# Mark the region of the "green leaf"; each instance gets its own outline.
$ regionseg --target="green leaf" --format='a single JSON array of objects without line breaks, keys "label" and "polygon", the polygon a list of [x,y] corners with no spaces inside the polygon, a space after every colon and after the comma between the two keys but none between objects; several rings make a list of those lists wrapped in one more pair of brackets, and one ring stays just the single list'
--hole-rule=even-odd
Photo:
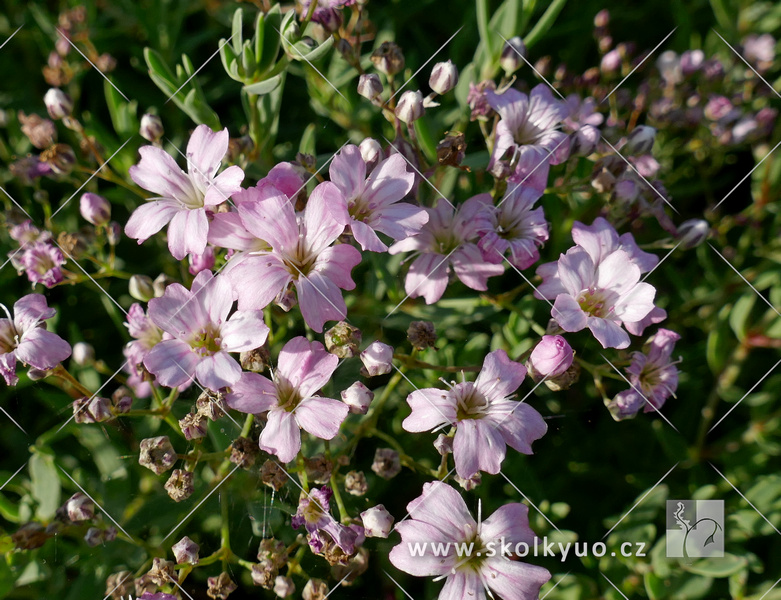
[{"label": "green leaf", "polygon": [[236,54],[240,54],[244,46],[243,37],[243,8],[237,8],[233,15],[232,24],[232,35],[231,42]]},{"label": "green leaf", "polygon": [[299,152],[305,154],[316,155],[316,125],[311,122],[306,128],[302,136],[299,146]]},{"label": "green leaf", "polygon": [[221,39],[219,43],[221,61],[226,72],[231,78],[237,81],[242,81],[242,79],[239,75],[238,70],[237,54],[228,42],[227,44],[225,39]]},{"label": "green leaf", "polygon": [[276,60],[280,44],[280,34],[282,22],[282,16],[279,4],[275,4],[263,17],[259,19],[259,28],[261,25],[263,29],[262,38],[262,50],[260,57],[258,68],[261,74],[271,69]]},{"label": "green leaf", "polygon": [[151,74],[157,75],[155,76],[166,81],[172,85],[174,90],[179,86],[175,85],[176,79],[173,73],[159,53],[155,50],[146,46],[144,49],[144,57]]},{"label": "green leaf", "polygon": [[29,470],[31,481],[31,494],[38,504],[37,516],[44,521],[51,519],[60,505],[61,487],[58,471],[51,456],[34,453],[29,462]]},{"label": "green leaf", "polygon": [[129,102],[125,101],[119,92],[110,84],[108,80],[104,80],[104,92],[113,126],[115,131],[122,136],[126,136],[130,135],[138,130],[138,122],[136,118],[137,102],[134,100]]},{"label": "green leaf", "polygon": [[263,45],[264,35],[263,20],[264,16],[263,13],[259,13],[255,23],[255,32],[253,40],[254,42],[255,60],[257,64],[261,63],[263,56]]},{"label": "green leaf", "polygon": [[476,4],[477,10],[477,25],[481,41],[485,46],[490,61],[496,53],[496,36],[493,32],[489,30],[489,8],[487,0],[477,0]]},{"label": "green leaf", "polygon": [[4,558],[0,558],[0,599],[5,597],[14,589],[14,574],[7,562]]},{"label": "green leaf", "polygon": [[730,312],[729,319],[730,326],[737,337],[739,341],[744,341],[748,327],[749,319],[751,311],[755,304],[757,296],[753,291],[738,299]]},{"label": "green leaf", "polygon": [[666,597],[666,589],[664,583],[664,581],[653,573],[649,571],[644,574],[644,583],[647,594],[651,600],[660,600]]},{"label": "green leaf", "polygon": [[248,40],[243,47],[242,56],[242,67],[246,76],[252,76],[255,74],[257,67],[255,60],[254,53],[250,42]]},{"label": "green leaf", "polygon": [[282,80],[282,75],[277,75],[269,79],[244,86],[243,91],[251,95],[259,96],[270,93],[278,87]]},{"label": "green leaf", "polygon": [[723,557],[711,557],[699,559],[695,561],[691,564],[681,563],[681,568],[689,572],[707,577],[721,578],[728,577],[746,567],[747,563],[745,558],[728,553],[725,553]]},{"label": "green leaf", "polygon": [[524,42],[527,48],[530,48],[538,42],[551,28],[556,19],[566,3],[567,0],[553,0],[548,7],[545,12],[532,29],[527,36],[524,37]]}]

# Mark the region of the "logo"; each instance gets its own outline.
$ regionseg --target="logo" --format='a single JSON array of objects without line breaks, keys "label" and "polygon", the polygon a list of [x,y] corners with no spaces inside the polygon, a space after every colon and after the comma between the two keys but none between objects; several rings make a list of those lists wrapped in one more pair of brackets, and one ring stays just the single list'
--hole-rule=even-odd
[{"label": "logo", "polygon": [[723,500],[666,500],[666,556],[683,558],[724,557],[724,505]]}]

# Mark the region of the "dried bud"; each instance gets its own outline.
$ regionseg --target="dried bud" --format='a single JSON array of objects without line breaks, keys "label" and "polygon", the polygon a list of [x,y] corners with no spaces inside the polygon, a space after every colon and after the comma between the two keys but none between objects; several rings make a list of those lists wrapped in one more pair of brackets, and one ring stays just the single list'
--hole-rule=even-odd
[{"label": "dried bud", "polygon": [[124,600],[124,598],[129,597],[134,590],[133,581],[134,583],[133,574],[129,571],[120,571],[110,575],[106,580],[106,590],[105,594],[106,598],[111,598],[111,600]]},{"label": "dried bud", "polygon": [[357,90],[359,95],[369,100],[373,100],[379,96],[383,91],[383,87],[379,77],[377,74],[362,74],[359,79]]},{"label": "dried bud", "polygon": [[325,458],[321,453],[310,458],[305,458],[304,463],[307,479],[311,482],[319,484],[325,484],[329,482],[333,468],[333,462]]},{"label": "dried bud", "polygon": [[641,125],[635,128],[628,137],[626,145],[623,148],[626,154],[633,155],[640,155],[650,153],[653,147],[656,135],[656,131],[653,127]]},{"label": "dried bud", "polygon": [[374,393],[370,390],[361,382],[355,382],[345,390],[341,392],[341,397],[344,403],[348,405],[350,412],[356,414],[366,414],[370,404],[374,397]]},{"label": "dried bud", "polygon": [[378,341],[374,341],[360,354],[360,358],[364,366],[360,372],[365,376],[372,377],[389,373],[392,369],[393,347]]},{"label": "dried bud", "polygon": [[592,187],[599,193],[610,193],[614,188],[616,181],[616,177],[611,172],[606,169],[602,169],[593,175],[591,183]]},{"label": "dried bud", "polygon": [[95,66],[103,73],[107,73],[112,71],[117,67],[117,62],[114,57],[107,53],[102,53],[104,54],[99,55],[95,61]]},{"label": "dried bud", "polygon": [[152,438],[148,438],[141,441],[140,446],[139,464],[150,469],[158,475],[170,469],[175,463],[177,459],[176,453],[167,436],[160,436]]},{"label": "dried bud", "polygon": [[76,157],[72,148],[65,144],[55,144],[49,147],[40,154],[40,159],[47,164],[57,174],[63,175],[70,173],[76,163]]},{"label": "dried bud", "polygon": [[231,443],[231,453],[229,459],[231,462],[245,469],[253,466],[260,451],[257,442],[245,437],[239,437]]},{"label": "dried bud", "polygon": [[115,221],[110,221],[106,226],[106,238],[108,243],[112,246],[116,246],[119,242],[121,240],[122,230],[121,226]]},{"label": "dried bud", "polygon": [[42,547],[49,537],[43,525],[36,522],[30,522],[21,526],[16,532],[11,535],[11,540],[16,548],[20,550],[31,550]]},{"label": "dried bud", "polygon": [[296,588],[292,579],[280,575],[275,578],[273,589],[274,593],[280,598],[285,598],[291,596],[295,592]]},{"label": "dried bud", "polygon": [[168,584],[172,581],[177,582],[178,578],[174,563],[159,557],[154,557],[152,567],[147,573],[149,580],[159,586],[163,586]]},{"label": "dried bud", "polygon": [[560,391],[568,389],[575,383],[578,381],[581,369],[579,363],[573,362],[569,369],[562,374],[556,377],[545,379],[544,383],[551,391]]},{"label": "dried bud", "polygon": [[57,237],[57,242],[61,249],[71,257],[77,259],[82,256],[87,248],[88,244],[87,240],[84,235],[77,233],[72,233],[64,231],[60,231]]},{"label": "dried bud", "polygon": [[226,572],[222,572],[218,577],[209,577],[207,580],[208,589],[207,590],[207,596],[216,600],[227,600],[230,594],[236,590],[238,586],[232,581]]},{"label": "dried bud", "polygon": [[164,130],[162,122],[159,116],[147,113],[142,116],[140,123],[139,134],[145,139],[153,143],[158,142],[162,137],[164,133]]},{"label": "dried bud", "polygon": [[143,302],[147,302],[151,299],[155,297],[155,289],[151,278],[145,275],[133,274],[129,281],[129,294],[135,299]]},{"label": "dried bud", "polygon": [[462,478],[456,474],[453,479],[466,491],[470,491],[474,489],[479,486],[482,480],[482,476],[479,472],[474,474],[469,478]]},{"label": "dried bud", "polygon": [[281,541],[274,538],[263,538],[260,542],[257,554],[258,561],[262,563],[265,561],[272,565],[276,570],[285,565],[287,561],[286,544]]},{"label": "dried bud", "polygon": [[76,523],[91,520],[95,514],[95,507],[93,503],[85,494],[78,492],[68,499],[64,506],[66,512],[70,521]]},{"label": "dried bud", "polygon": [[189,538],[190,537],[185,536],[171,548],[177,564],[182,564],[187,563],[193,565],[199,564],[199,552],[200,546]]},{"label": "dried bud", "polygon": [[336,565],[331,568],[331,573],[334,580],[343,582],[341,586],[346,586],[354,581],[368,569],[369,563],[369,553],[366,548],[360,547],[356,553],[349,560],[346,565]]},{"label": "dried bud", "polygon": [[368,490],[368,486],[365,474],[361,471],[351,471],[346,474],[344,484],[345,490],[350,494],[356,496],[364,496]]},{"label": "dried bud", "polygon": [[132,405],[132,396],[130,391],[126,386],[121,386],[112,394],[111,401],[114,414],[122,414],[128,412]]},{"label": "dried bud", "polygon": [[407,91],[402,94],[396,107],[395,112],[397,118],[408,125],[412,124],[416,120],[420,118],[424,113],[423,97],[421,91]]},{"label": "dried bud", "polygon": [[438,94],[442,95],[452,90],[458,82],[459,77],[457,67],[449,60],[449,61],[437,63],[433,68],[429,81],[429,85],[432,90]]},{"label": "dried bud", "polygon": [[543,378],[552,378],[562,374],[571,366],[574,356],[574,352],[566,340],[561,335],[544,335],[532,351],[528,361],[529,373],[535,382]]},{"label": "dried bud", "polygon": [[700,219],[690,219],[682,223],[678,228],[676,239],[683,249],[691,249],[700,245],[710,236],[710,226],[707,221]]},{"label": "dried bud", "polygon": [[102,530],[96,527],[90,527],[84,536],[84,540],[86,544],[90,547],[95,547],[103,543],[104,539],[104,534]]},{"label": "dried bud", "polygon": [[240,355],[240,364],[244,370],[260,373],[266,370],[271,363],[270,360],[270,354],[267,347],[262,346],[253,350],[241,352]]},{"label": "dried bud", "polygon": [[458,167],[465,157],[466,144],[464,134],[457,132],[452,133],[447,132],[446,137],[438,143],[436,150],[437,155],[437,159],[440,165],[453,166]]},{"label": "dried bud", "polygon": [[153,281],[154,293],[155,297],[159,297],[163,296],[166,287],[174,282],[174,280],[164,273],[162,273]]},{"label": "dried bud", "polygon": [[181,469],[175,469],[167,481],[164,487],[170,498],[176,502],[180,502],[190,497],[194,491],[194,476],[192,472],[185,471]]},{"label": "dried bud", "polygon": [[34,367],[29,367],[27,374],[28,378],[32,381],[36,381],[41,380],[45,378],[49,375],[49,370],[44,370],[38,369]]},{"label": "dried bud", "polygon": [[73,103],[68,94],[57,88],[50,88],[44,96],[44,103],[49,114],[52,119],[58,120],[70,115],[73,109]]},{"label": "dried bud", "polygon": [[443,434],[439,434],[435,440],[433,444],[435,448],[442,457],[453,452],[453,437]]},{"label": "dried bud", "polygon": [[327,596],[329,592],[329,589],[327,585],[324,581],[317,579],[310,579],[306,584],[301,595],[303,600],[324,600]]},{"label": "dried bud", "polygon": [[365,138],[359,146],[359,149],[362,157],[367,166],[367,173],[371,171],[379,162],[382,156],[382,147],[374,138]]},{"label": "dried bud", "polygon": [[325,344],[329,353],[333,354],[339,358],[350,358],[355,356],[358,352],[362,337],[361,331],[345,322],[339,322],[325,333]]},{"label": "dried bud", "polygon": [[385,509],[384,505],[379,504],[360,513],[361,520],[364,528],[366,537],[374,537],[387,538],[393,526],[394,520],[393,516]]},{"label": "dried bud", "polygon": [[400,72],[405,67],[405,59],[400,47],[396,44],[392,42],[384,42],[371,54],[371,60],[377,70],[389,76],[392,76]]},{"label": "dried bud", "polygon": [[56,128],[54,124],[51,120],[45,119],[36,114],[27,115],[21,111],[18,114],[18,119],[21,124],[21,131],[30,141],[36,148],[43,149],[48,148],[56,142],[57,136]]},{"label": "dried bud", "polygon": [[78,342],[73,345],[71,358],[78,366],[86,366],[92,364],[95,358],[95,351],[93,346],[85,342]]},{"label": "dried bud", "polygon": [[371,468],[377,475],[385,479],[391,479],[400,473],[401,469],[400,457],[397,451],[389,448],[378,448],[375,454],[373,463]]},{"label": "dried bud", "polygon": [[287,476],[284,470],[275,462],[271,460],[266,460],[262,466],[260,471],[262,483],[264,483],[276,491],[279,491],[285,484],[287,480]]},{"label": "dried bud", "polygon": [[414,348],[421,350],[435,347],[437,337],[433,323],[426,321],[413,321],[410,325],[407,331],[407,337]]},{"label": "dried bud", "polygon": [[107,421],[113,417],[109,399],[96,396],[92,398],[83,397],[72,402],[74,421],[79,424],[86,423],[93,423]]},{"label": "dried bud", "polygon": [[268,589],[272,589],[276,577],[278,573],[278,569],[270,560],[262,560],[257,564],[253,564],[251,567],[251,577],[254,585]]},{"label": "dried bud", "polygon": [[134,580],[134,585],[137,596],[141,596],[145,594],[152,594],[157,590],[157,586],[152,582],[147,573],[138,578]]},{"label": "dried bud", "polygon": [[198,414],[212,421],[215,421],[224,416],[227,411],[227,407],[222,394],[209,391],[203,391],[196,401],[196,405]]},{"label": "dried bud", "polygon": [[190,412],[178,421],[181,430],[186,440],[190,441],[196,439],[200,439],[205,437],[207,433],[207,427],[206,418],[199,413]]},{"label": "dried bud", "polygon": [[524,63],[523,59],[527,54],[526,48],[524,42],[518,35],[508,40],[505,44],[502,51],[500,59],[500,66],[508,76],[512,74],[520,68]]},{"label": "dried bud", "polygon": [[111,207],[109,202],[103,197],[93,193],[84,193],[80,199],[80,213],[83,218],[94,225],[99,226],[104,225],[110,220],[111,214]]}]

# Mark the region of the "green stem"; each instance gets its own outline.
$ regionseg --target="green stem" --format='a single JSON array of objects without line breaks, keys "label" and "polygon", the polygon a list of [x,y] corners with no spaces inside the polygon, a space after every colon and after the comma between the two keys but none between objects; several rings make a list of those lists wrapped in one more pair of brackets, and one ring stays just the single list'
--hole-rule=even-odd
[{"label": "green stem", "polygon": [[333,469],[330,480],[330,486],[339,511],[340,518],[340,522],[345,523],[349,517],[349,515],[345,506],[337,481],[337,469]]}]

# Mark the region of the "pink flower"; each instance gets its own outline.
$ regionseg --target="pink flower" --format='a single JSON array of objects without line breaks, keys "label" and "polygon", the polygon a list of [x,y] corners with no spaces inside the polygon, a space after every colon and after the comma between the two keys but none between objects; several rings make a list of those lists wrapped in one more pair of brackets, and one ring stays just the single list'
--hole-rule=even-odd
[{"label": "pink flower", "polygon": [[509,262],[519,269],[526,269],[539,260],[539,247],[549,239],[548,227],[542,207],[533,209],[534,204],[543,194],[531,187],[525,187],[512,183],[508,183],[508,189],[500,204],[490,211],[493,226],[491,231],[485,233],[477,244],[485,261],[498,264],[502,262],[505,254],[509,249]]},{"label": "pink flower", "polygon": [[397,241],[416,234],[428,219],[428,214],[423,208],[400,202],[412,189],[415,175],[406,171],[406,160],[397,153],[383,161],[366,178],[366,164],[357,146],[350,145],[343,148],[333,160],[330,169],[330,179],[343,194],[346,201],[349,218],[348,224],[356,240],[364,251],[384,252],[388,249],[375,232],[382,232]]},{"label": "pink flower", "polygon": [[[535,543],[535,535],[529,526],[528,507],[519,503],[511,503],[500,508],[484,521],[479,517],[476,523],[462,497],[451,487],[444,483],[437,481],[424,484],[422,495],[408,504],[410,518],[397,524],[395,528],[401,535],[402,542],[391,550],[388,558],[396,568],[417,577],[434,577],[447,580],[438,597],[441,600],[485,600],[486,595],[511,600],[537,600],[542,585],[550,579],[550,573],[544,568],[514,560],[502,554],[501,544],[509,545],[514,550],[520,543],[531,549]],[[447,554],[434,553],[432,544],[440,544]],[[413,549],[425,548],[422,556]]]},{"label": "pink flower", "polygon": [[330,513],[330,502],[333,492],[329,487],[325,486],[321,488],[312,488],[309,493],[302,495],[297,511],[291,521],[291,525],[295,530],[303,526],[309,534],[309,544],[313,552],[318,553],[323,551],[326,541],[323,537],[323,533],[327,534],[348,556],[354,552],[358,536],[356,530],[338,523]]},{"label": "pink flower", "polygon": [[505,457],[507,444],[523,454],[532,454],[531,443],[544,435],[547,430],[547,426],[539,413],[529,405],[511,399],[512,394],[518,389],[526,374],[526,368],[518,362],[511,361],[504,350],[497,350],[487,355],[476,381],[455,384],[447,391],[431,388],[415,391],[406,398],[413,412],[402,423],[403,428],[410,432],[431,431],[447,425],[456,426],[456,431],[453,443],[453,453],[457,474],[467,480],[479,471],[495,474],[499,472],[501,464]]},{"label": "pink flower", "polygon": [[626,371],[633,388],[620,392],[607,407],[617,420],[634,417],[641,408],[646,412],[650,412],[663,406],[667,398],[674,396],[678,382],[678,370],[675,365],[680,361],[671,361],[671,355],[676,342],[680,339],[680,335],[668,329],[659,329],[647,342],[648,346],[646,352],[633,352],[632,361]]},{"label": "pink flower", "polygon": [[61,250],[47,241],[37,241],[27,245],[19,257],[14,257],[12,262],[19,271],[24,270],[31,284],[40,283],[47,288],[51,288],[63,281],[64,277],[61,268],[66,262]]},{"label": "pink flower", "polygon": [[203,387],[215,390],[235,384],[241,376],[241,366],[227,353],[253,350],[264,343],[269,332],[261,311],[236,311],[228,319],[233,303],[233,291],[230,281],[224,277],[214,277],[210,271],[202,271],[194,280],[190,291],[177,283],[169,285],[162,297],[149,300],[149,319],[172,337],[156,344],[143,359],[144,366],[156,376],[160,384],[169,387],[177,387],[187,383],[195,377]]},{"label": "pink flower", "polygon": [[312,193],[303,214],[298,218],[290,200],[274,186],[268,184],[237,193],[238,213],[244,226],[253,236],[266,242],[272,249],[256,251],[231,270],[229,275],[235,284],[240,309],[261,309],[285,293],[291,284],[295,286],[303,318],[313,330],[321,332],[325,321],[345,319],[347,310],[339,288],[349,290],[356,287],[349,273],[361,260],[360,251],[347,244],[332,245],[343,231],[346,220],[341,194],[334,184],[326,182],[317,186]]},{"label": "pink flower", "polygon": [[297,337],[287,342],[280,353],[277,368],[273,373],[273,381],[257,373],[245,372],[226,396],[226,403],[232,408],[246,413],[259,414],[268,411],[267,423],[260,436],[259,445],[261,449],[277,456],[282,462],[287,463],[295,458],[301,447],[300,428],[320,439],[330,440],[335,437],[349,410],[346,404],[333,399],[320,397],[316,394],[330,379],[339,362],[337,357],[328,353],[320,342],[310,342],[303,337]]},{"label": "pink flower", "polygon": [[0,318],[0,371],[8,386],[16,385],[18,378],[15,373],[17,360],[40,370],[49,370],[71,355],[71,346],[57,335],[46,330],[44,321],[56,315],[55,309],[48,307],[46,298],[39,294],[29,294],[18,300],[14,305],[13,318],[5,307],[1,305],[8,318]]},{"label": "pink flower", "polygon": [[[129,334],[135,339],[124,346],[123,353],[127,360],[126,370],[130,375],[127,382],[133,389],[137,397],[144,398],[151,394],[150,383],[144,380],[143,360],[152,348],[164,339],[162,330],[153,323],[139,303],[134,303],[129,308],[125,325],[128,329]],[[168,339],[172,338],[169,334]]]},{"label": "pink flower", "polygon": [[549,160],[550,164],[557,164],[566,157],[567,147],[564,141],[567,135],[557,129],[558,124],[567,116],[569,111],[564,103],[555,99],[546,84],[539,84],[527,95],[515,89],[511,88],[500,94],[492,90],[486,90],[486,97],[490,105],[501,117],[496,129],[496,137],[493,152],[488,166],[490,170],[495,162],[505,157],[508,151],[512,151],[511,163],[515,164],[517,157],[532,148],[544,150],[544,155],[552,153]]},{"label": "pink flower", "polygon": [[435,208],[427,210],[430,218],[418,234],[395,243],[389,249],[390,254],[417,250],[420,254],[411,265],[405,280],[405,290],[411,298],[423,296],[427,304],[435,303],[443,296],[448,283],[448,274],[451,267],[460,280],[471,289],[486,291],[488,277],[501,275],[504,271],[503,266],[485,261],[476,243],[479,235],[491,230],[489,194],[483,194],[469,199],[456,212],[448,201],[441,199]]},{"label": "pink flower", "polygon": [[217,176],[220,164],[228,149],[229,136],[227,128],[216,134],[205,125],[199,125],[192,134],[187,147],[188,174],[183,172],[172,157],[160,148],[153,146],[145,146],[140,149],[141,159],[139,164],[130,168],[129,173],[134,182],[140,186],[159,195],[135,210],[126,224],[125,231],[127,235],[141,243],[156,233],[170,222],[168,233],[168,244],[170,252],[179,261],[189,254],[202,255],[206,247],[209,224],[206,209],[219,205],[240,189],[244,174],[240,167],[233,165]]}]

